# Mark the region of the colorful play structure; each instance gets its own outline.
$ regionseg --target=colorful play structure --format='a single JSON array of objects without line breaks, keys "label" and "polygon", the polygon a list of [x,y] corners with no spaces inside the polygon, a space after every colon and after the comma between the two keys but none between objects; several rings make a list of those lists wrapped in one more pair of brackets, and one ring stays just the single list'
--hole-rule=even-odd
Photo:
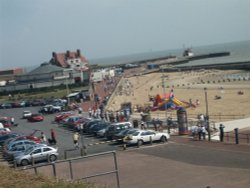
[{"label": "colorful play structure", "polygon": [[193,104],[192,101],[188,102],[179,100],[175,97],[173,92],[171,91],[170,93],[162,94],[161,95],[157,94],[154,99],[154,104],[152,110],[152,111],[161,110],[171,109],[175,110],[181,108],[195,107],[197,106]]}]

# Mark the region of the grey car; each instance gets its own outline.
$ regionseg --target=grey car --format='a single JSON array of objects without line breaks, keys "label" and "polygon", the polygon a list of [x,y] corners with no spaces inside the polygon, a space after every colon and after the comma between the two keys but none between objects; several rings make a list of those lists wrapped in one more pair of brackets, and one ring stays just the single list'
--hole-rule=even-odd
[{"label": "grey car", "polygon": [[48,162],[52,162],[57,160],[59,154],[58,152],[58,148],[54,148],[49,146],[40,145],[42,146],[35,147],[31,147],[24,152],[19,155],[15,156],[14,161],[15,159],[16,164],[19,165],[25,166],[32,163],[33,159],[34,161],[34,163],[48,161]]}]

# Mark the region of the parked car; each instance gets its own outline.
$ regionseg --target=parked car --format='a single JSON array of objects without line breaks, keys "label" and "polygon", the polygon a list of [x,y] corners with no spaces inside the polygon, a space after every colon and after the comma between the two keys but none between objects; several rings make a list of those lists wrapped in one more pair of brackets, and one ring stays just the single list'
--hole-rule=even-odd
[{"label": "parked car", "polygon": [[0,107],[0,108],[5,109],[12,108],[12,104],[10,103],[3,103]]},{"label": "parked car", "polygon": [[7,117],[1,117],[0,119],[0,123],[3,123],[1,124],[5,127],[3,128],[8,128],[12,126],[11,121],[11,119]]},{"label": "parked car", "polygon": [[60,122],[64,119],[75,114],[75,112],[73,111],[69,111],[67,112],[62,112],[56,115],[55,116],[54,121],[59,123]]},{"label": "parked car", "polygon": [[128,135],[132,134],[140,129],[134,128],[128,128],[130,129],[125,129],[114,135],[113,138],[115,140],[119,143],[122,143],[124,138]]},{"label": "parked car", "polygon": [[87,133],[90,134],[94,134],[92,135],[96,136],[98,131],[102,129],[104,129],[111,125],[109,122],[100,121],[98,122],[97,123],[90,126],[90,128],[89,128]]},{"label": "parked car", "polygon": [[152,139],[152,142],[157,141],[167,142],[170,137],[171,136],[167,133],[163,132],[158,132],[150,130],[139,130],[131,134],[126,136],[124,139],[124,143],[129,144],[135,144],[142,145],[143,143],[150,142]]},{"label": "parked car", "polygon": [[84,125],[83,131],[86,132],[88,132],[88,129],[93,125],[98,123],[99,122],[105,122],[103,120],[99,119],[91,119],[90,121],[85,124]]},{"label": "parked car", "polygon": [[35,145],[36,143],[36,142],[29,140],[14,140],[10,142],[6,145],[4,143],[3,148],[3,152],[4,152],[13,148],[17,146],[26,145]]},{"label": "parked car", "polygon": [[74,127],[73,128],[77,130],[75,131],[84,131],[84,128],[87,126],[85,125],[93,119],[90,118],[83,118],[78,120],[74,123]]},{"label": "parked car", "polygon": [[37,143],[41,143],[43,141],[40,137],[40,134],[38,138],[36,135],[36,133],[41,131],[39,130],[34,130],[31,134],[27,135],[22,135],[15,138],[15,140],[29,140],[33,141]]},{"label": "parked car", "polygon": [[132,124],[129,122],[121,122],[119,123],[115,123],[110,125],[105,134],[105,137],[109,140],[113,139],[114,135],[125,129],[128,129],[132,127]]},{"label": "parked car", "polygon": [[5,150],[7,151],[3,152],[3,156],[6,160],[11,161],[14,159],[14,155],[18,154],[19,153],[24,152],[28,147],[29,149],[30,145],[20,145],[22,146],[17,146],[10,149],[11,150]]},{"label": "parked car", "polygon": [[32,114],[31,111],[25,110],[27,111],[23,111],[23,113],[22,118],[25,119],[29,118]]},{"label": "parked car", "polygon": [[96,136],[101,137],[105,137],[106,133],[107,129],[108,131],[109,125],[108,127],[101,129],[98,131],[97,130]]},{"label": "parked car", "polygon": [[75,129],[76,125],[78,120],[83,119],[84,119],[84,117],[80,115],[75,115],[73,116],[69,116],[69,119],[68,117],[67,121],[63,124],[69,128],[74,129]]},{"label": "parked car", "polygon": [[60,112],[64,109],[63,108],[62,106],[57,106],[49,104],[44,106],[40,109],[39,113],[40,112],[41,113],[50,114],[58,112]]},{"label": "parked car", "polygon": [[3,145],[7,139],[19,137],[17,136],[20,136],[20,134],[14,132],[10,132],[9,134],[0,135],[0,145]]},{"label": "parked car", "polygon": [[0,128],[0,135],[2,135],[10,133],[12,131],[8,128]]},{"label": "parked car", "polygon": [[59,154],[58,152],[58,148],[54,148],[49,146],[40,146],[38,147],[32,147],[27,150],[23,153],[17,156],[15,156],[14,160],[15,160],[17,165],[20,165],[25,166],[31,163],[33,159],[35,163],[40,162],[48,161],[52,162],[57,160]]},{"label": "parked car", "polygon": [[41,114],[32,114],[31,116],[26,119],[30,122],[39,122],[44,120],[44,116]]},{"label": "parked car", "polygon": [[16,147],[16,151],[14,151],[10,152],[10,155],[8,156],[8,160],[14,160],[14,158],[20,155],[24,155],[22,154],[24,153],[28,150],[32,148],[43,146],[48,146],[45,144],[36,144],[34,145],[26,145],[18,146]]},{"label": "parked car", "polygon": [[10,153],[14,151],[21,150],[21,146],[28,146],[35,145],[36,143],[30,140],[18,140],[14,141],[11,141],[7,144],[5,145],[4,143],[3,148],[3,155],[6,156],[8,152],[9,153]]}]

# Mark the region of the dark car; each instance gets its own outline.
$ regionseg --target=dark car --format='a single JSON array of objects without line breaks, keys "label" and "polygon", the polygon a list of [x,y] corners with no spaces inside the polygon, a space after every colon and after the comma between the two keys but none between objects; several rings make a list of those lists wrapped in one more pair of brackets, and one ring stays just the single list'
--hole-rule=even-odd
[{"label": "dark car", "polygon": [[102,129],[104,129],[111,125],[109,122],[105,122],[102,121],[98,122],[95,124],[94,124],[91,126],[90,127],[88,130],[89,135],[90,134],[94,134],[92,135],[96,136],[98,131]]},{"label": "dark car", "polygon": [[130,129],[125,129],[114,135],[113,138],[115,140],[119,143],[122,143],[123,142],[123,138],[128,135],[131,134],[132,134],[137,131],[139,130],[135,128],[128,128]]},{"label": "dark car", "polygon": [[113,139],[115,134],[116,134],[125,129],[128,129],[132,127],[132,124],[129,122],[121,122],[119,123],[115,123],[110,125],[107,130],[105,134],[106,138],[109,140]]},{"label": "dark car", "polygon": [[12,108],[12,104],[10,103],[3,103],[1,106],[2,109]]},{"label": "dark car", "polygon": [[83,131],[86,132],[88,132],[88,129],[93,125],[98,123],[99,122],[105,122],[103,120],[99,119],[93,119],[91,120],[85,124],[84,125]]},{"label": "dark car", "polygon": [[16,137],[20,136],[20,134],[12,132],[11,133],[3,135],[0,135],[0,145],[2,146],[5,142],[7,140],[11,138],[18,138]]}]

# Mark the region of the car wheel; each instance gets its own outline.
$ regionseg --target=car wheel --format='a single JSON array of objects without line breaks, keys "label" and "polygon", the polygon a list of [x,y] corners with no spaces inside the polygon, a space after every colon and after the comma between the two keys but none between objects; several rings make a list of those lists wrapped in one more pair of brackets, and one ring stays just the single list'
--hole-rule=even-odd
[{"label": "car wheel", "polygon": [[22,167],[23,166],[27,166],[29,163],[27,159],[23,159],[21,162]]},{"label": "car wheel", "polygon": [[52,162],[57,160],[57,156],[55,155],[50,155],[49,159],[51,163]]},{"label": "car wheel", "polygon": [[165,143],[166,141],[167,143],[167,138],[164,136],[162,136],[160,140],[160,141]]},{"label": "car wheel", "polygon": [[138,140],[137,145],[139,146],[143,145],[143,141],[142,140]]}]

